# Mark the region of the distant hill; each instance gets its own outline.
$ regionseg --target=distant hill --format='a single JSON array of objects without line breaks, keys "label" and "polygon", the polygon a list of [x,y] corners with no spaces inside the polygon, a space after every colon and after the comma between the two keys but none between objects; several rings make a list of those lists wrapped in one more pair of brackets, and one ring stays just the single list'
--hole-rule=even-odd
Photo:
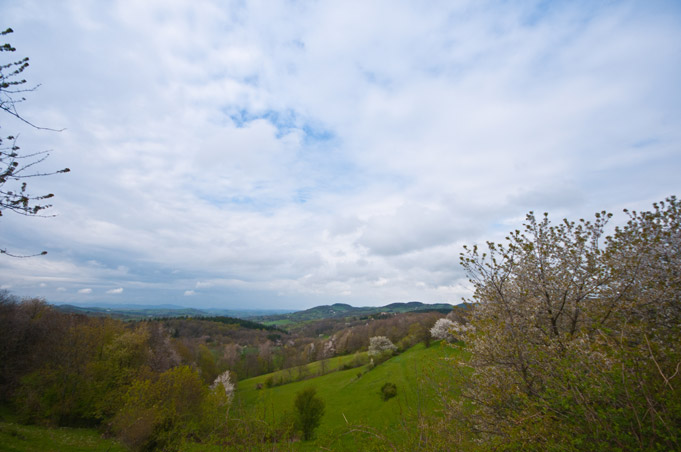
[{"label": "distant hill", "polygon": [[231,317],[252,320],[258,322],[283,324],[304,322],[329,318],[336,319],[351,317],[357,317],[374,316],[384,314],[389,315],[410,312],[421,312],[434,311],[447,313],[454,309],[452,305],[443,303],[435,304],[427,304],[415,301],[403,303],[392,303],[385,306],[373,307],[354,307],[348,304],[339,303],[314,307],[303,311],[271,310],[246,310],[213,308],[203,309],[191,308],[173,305],[101,304],[93,306],[80,306],[67,304],[55,305],[57,309],[65,312],[96,316],[106,316],[126,320],[137,320],[155,318],[188,317]]},{"label": "distant hill", "polygon": [[444,313],[448,313],[453,309],[452,305],[443,303],[435,304],[427,304],[415,301],[404,303],[393,303],[385,306],[373,307],[354,307],[347,304],[339,303],[314,307],[306,310],[285,314],[252,317],[252,319],[261,322],[275,322],[288,321],[294,323],[331,318],[360,317],[381,314],[396,314],[410,312],[418,312],[435,311]]},{"label": "distant hill", "polygon": [[126,320],[138,320],[147,318],[170,317],[183,317],[187,316],[196,317],[200,317],[212,315],[197,309],[177,307],[143,307],[134,305],[118,307],[89,307],[64,304],[54,306],[59,310],[64,312],[94,316],[109,316],[115,318]]},{"label": "distant hill", "polygon": [[206,309],[201,309],[191,308],[173,305],[169,305],[99,304],[95,306],[79,306],[67,304],[54,305],[56,309],[64,312],[80,314],[92,316],[108,316],[124,320],[137,320],[153,318],[188,317],[231,317],[243,319],[266,315],[272,315],[284,313],[293,312],[292,310],[269,310],[265,309],[243,310],[210,308]]}]

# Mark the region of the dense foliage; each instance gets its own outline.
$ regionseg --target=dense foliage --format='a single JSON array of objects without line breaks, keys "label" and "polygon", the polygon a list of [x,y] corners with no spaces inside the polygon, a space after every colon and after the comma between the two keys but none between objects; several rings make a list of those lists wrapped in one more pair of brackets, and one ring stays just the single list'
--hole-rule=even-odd
[{"label": "dense foliage", "polygon": [[538,219],[530,212],[523,231],[513,231],[504,244],[488,243],[488,251],[483,253],[475,246],[462,255],[462,262],[475,288],[475,306],[471,322],[476,330],[467,337],[474,371],[466,394],[476,409],[464,419],[483,445],[508,450],[680,450],[681,444],[681,386],[679,379],[681,356],[681,203],[673,196],[647,212],[629,212],[629,222],[606,237],[605,231],[610,214],[598,213],[594,221],[550,223],[547,214]]}]

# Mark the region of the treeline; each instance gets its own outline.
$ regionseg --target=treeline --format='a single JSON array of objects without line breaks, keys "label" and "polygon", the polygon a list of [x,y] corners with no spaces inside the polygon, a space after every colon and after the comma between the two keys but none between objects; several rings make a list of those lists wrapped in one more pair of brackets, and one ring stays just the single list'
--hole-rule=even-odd
[{"label": "treeline", "polygon": [[241,328],[235,323],[223,323],[191,318],[173,318],[149,321],[149,325],[160,324],[171,337],[177,351],[188,362],[194,361],[207,375],[216,375],[228,369],[240,380],[280,370],[295,368],[338,355],[351,354],[368,349],[370,338],[374,336],[386,336],[403,350],[417,343],[430,340],[429,329],[443,314],[437,312],[395,314],[381,319],[325,319],[305,323],[287,333],[278,329],[253,329]]},{"label": "treeline", "polygon": [[145,321],[166,321],[179,318],[201,321],[214,322],[230,325],[235,325],[242,328],[258,330],[275,331],[283,333],[287,333],[287,331],[276,326],[268,325],[244,319],[226,316],[184,316],[180,317],[176,316],[170,317],[155,317],[152,319],[145,319]]},{"label": "treeline", "polygon": [[126,322],[104,317],[92,317],[61,312],[41,300],[35,299],[18,300],[5,292],[0,292],[0,403],[10,408],[20,422],[47,426],[98,427],[104,434],[116,437],[134,451],[181,450],[184,442],[217,444],[244,449],[268,441],[277,441],[297,435],[293,420],[277,425],[264,425],[258,419],[245,417],[233,419],[228,415],[234,386],[230,374],[221,374],[211,349],[204,344],[192,349],[170,335],[162,322]]}]

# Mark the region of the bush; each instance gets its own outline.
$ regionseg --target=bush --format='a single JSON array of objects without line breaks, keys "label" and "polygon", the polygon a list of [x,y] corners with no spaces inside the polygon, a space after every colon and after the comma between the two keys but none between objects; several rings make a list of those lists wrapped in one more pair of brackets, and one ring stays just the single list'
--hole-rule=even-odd
[{"label": "bush", "polygon": [[[121,441],[134,450],[176,450],[184,438],[199,435],[204,412],[204,399],[209,393],[197,371],[187,366],[172,368],[160,375],[157,380],[136,380],[126,395],[125,404],[113,419],[112,426]],[[225,392],[215,390],[216,395]]]},{"label": "bush", "polygon": [[386,401],[396,396],[397,392],[397,388],[395,384],[390,382],[386,382],[381,388],[381,395],[384,401]]},{"label": "bush", "polygon": [[314,435],[314,431],[319,425],[324,412],[324,403],[316,394],[315,388],[310,387],[297,393],[294,404],[296,411],[296,428],[302,432],[304,441],[312,439]]}]

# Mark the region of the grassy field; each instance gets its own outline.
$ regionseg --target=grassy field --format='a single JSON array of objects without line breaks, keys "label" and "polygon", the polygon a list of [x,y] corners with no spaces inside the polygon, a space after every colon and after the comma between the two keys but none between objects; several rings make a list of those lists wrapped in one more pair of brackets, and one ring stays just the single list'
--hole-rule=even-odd
[{"label": "grassy field", "polygon": [[51,428],[22,425],[10,422],[0,421],[0,452],[7,452],[127,452],[126,448],[113,440],[103,439],[97,431],[92,429],[62,428]]},{"label": "grassy field", "polygon": [[[451,364],[446,358],[459,359],[462,351],[437,343],[427,349],[421,344],[371,369],[369,365],[353,369],[336,372],[315,378],[270,388],[256,389],[257,385],[265,382],[268,374],[239,382],[234,408],[256,416],[267,423],[277,424],[283,416],[292,416],[295,395],[305,387],[314,386],[326,405],[326,410],[317,434],[317,443],[297,445],[296,450],[317,450],[321,446],[337,450],[352,450],[359,429],[374,437],[383,437],[382,441],[402,441],[408,433],[407,424],[416,429],[415,419],[422,413],[433,413],[438,407],[438,383],[451,375]],[[386,401],[381,398],[380,389],[387,381],[397,385],[397,396]]]},{"label": "grassy field", "polygon": [[305,365],[274,372],[245,380],[239,383],[254,389],[259,384],[263,387],[277,386],[293,382],[316,377],[341,370],[363,366],[371,360],[366,352],[359,352],[354,354],[334,357],[326,360],[313,362]]}]

